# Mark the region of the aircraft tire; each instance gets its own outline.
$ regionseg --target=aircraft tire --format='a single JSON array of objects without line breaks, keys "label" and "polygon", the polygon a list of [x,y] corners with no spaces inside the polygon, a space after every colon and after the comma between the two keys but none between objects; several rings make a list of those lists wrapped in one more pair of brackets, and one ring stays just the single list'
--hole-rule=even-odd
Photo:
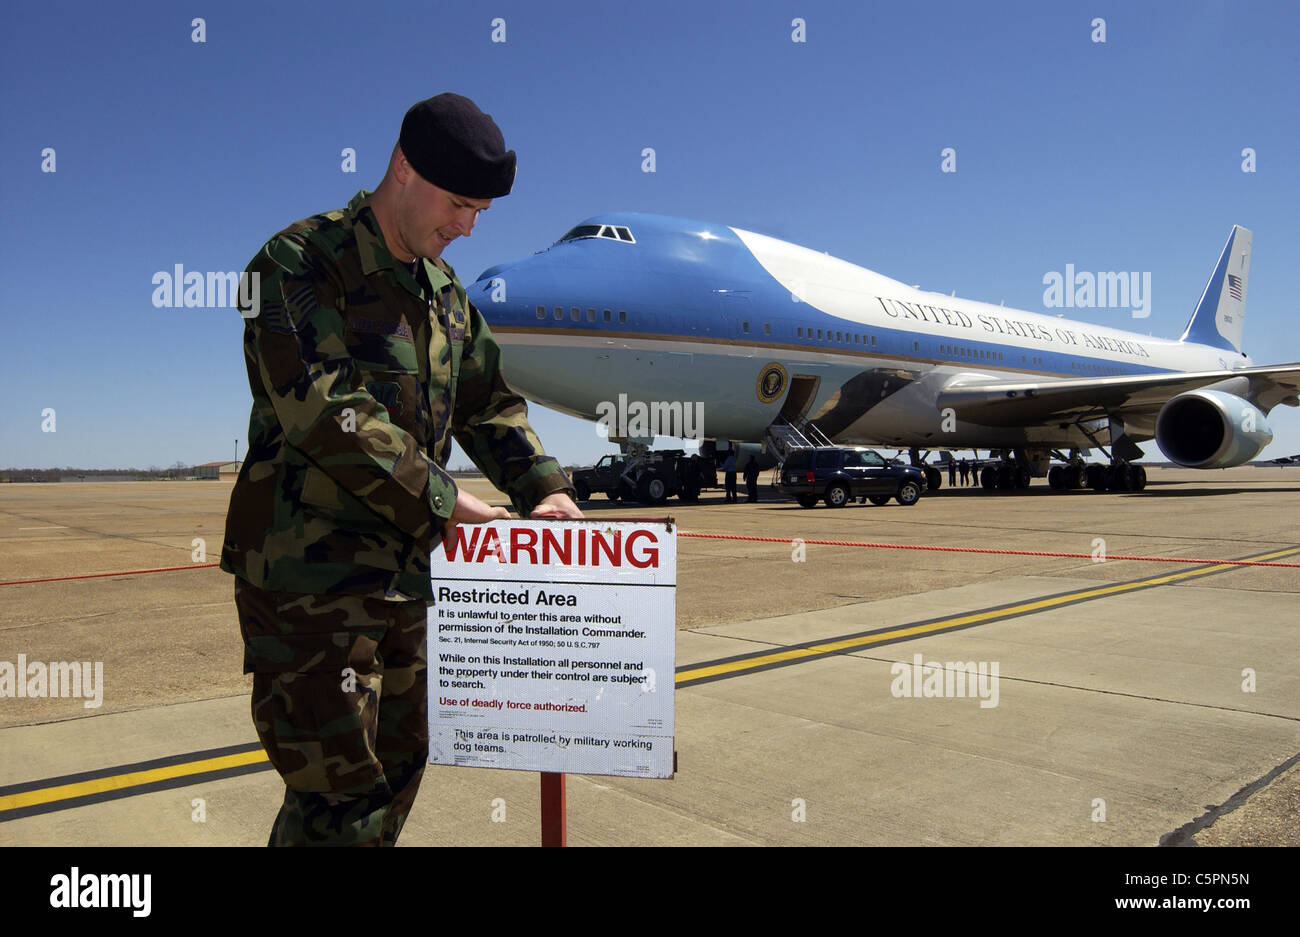
[{"label": "aircraft tire", "polygon": [[1064,489],[1064,483],[1063,474],[1061,466],[1053,466],[1049,469],[1048,476],[1048,482],[1050,490],[1059,491]]},{"label": "aircraft tire", "polygon": [[987,466],[981,471],[980,478],[981,486],[986,490],[992,490],[996,488],[998,484],[997,471],[991,466]]},{"label": "aircraft tire", "polygon": [[882,506],[888,503],[890,499],[890,495],[871,495],[867,498],[873,505]]},{"label": "aircraft tire", "polygon": [[1132,465],[1134,485],[1133,483],[1133,490],[1138,491],[1143,491],[1147,484],[1147,474],[1144,467],[1140,465]]},{"label": "aircraft tire", "polygon": [[927,489],[932,492],[937,491],[942,487],[942,474],[939,469],[929,466],[925,466],[924,471],[927,482]]},{"label": "aircraft tire", "polygon": [[799,505],[804,508],[811,508],[815,507],[819,500],[816,495],[798,495],[796,499]]},{"label": "aircraft tire", "polygon": [[1095,492],[1106,491],[1106,467],[1099,464],[1090,464],[1086,467],[1087,487]]}]

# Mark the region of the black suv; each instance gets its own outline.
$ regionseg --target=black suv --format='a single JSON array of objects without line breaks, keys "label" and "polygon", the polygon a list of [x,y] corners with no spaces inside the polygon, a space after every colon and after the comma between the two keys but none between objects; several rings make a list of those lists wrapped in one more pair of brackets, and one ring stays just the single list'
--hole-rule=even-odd
[{"label": "black suv", "polygon": [[778,490],[796,499],[802,507],[811,508],[822,498],[829,507],[842,507],[857,497],[881,506],[894,497],[900,505],[914,505],[928,486],[922,469],[886,460],[873,450],[848,447],[797,448],[787,456],[779,469]]}]

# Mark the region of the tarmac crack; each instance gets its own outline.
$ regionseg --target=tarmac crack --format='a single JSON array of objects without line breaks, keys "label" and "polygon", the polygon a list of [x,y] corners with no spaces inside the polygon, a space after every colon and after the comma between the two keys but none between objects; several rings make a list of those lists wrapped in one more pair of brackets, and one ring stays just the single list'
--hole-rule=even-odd
[{"label": "tarmac crack", "polygon": [[1278,777],[1300,762],[1300,752],[1272,769],[1261,777],[1244,786],[1221,804],[1213,806],[1199,817],[1162,836],[1159,841],[1158,846],[1198,846],[1193,837],[1208,828],[1220,818],[1245,805],[1251,797],[1263,790]]},{"label": "tarmac crack", "polygon": [[[695,629],[683,629],[684,633],[716,637],[724,639],[740,641],[761,646],[779,649],[786,646],[769,641],[753,638],[723,634]],[[697,666],[694,664],[679,664],[679,666]]]}]

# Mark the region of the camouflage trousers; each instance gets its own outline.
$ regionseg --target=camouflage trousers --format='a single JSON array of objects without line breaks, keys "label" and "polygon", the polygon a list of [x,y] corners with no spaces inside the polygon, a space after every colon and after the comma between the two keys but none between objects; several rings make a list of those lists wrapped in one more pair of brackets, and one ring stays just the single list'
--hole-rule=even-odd
[{"label": "camouflage trousers", "polygon": [[318,596],[261,590],[235,577],[235,601],[245,646],[244,672],[254,674],[251,717],[270,761],[286,783],[285,796],[267,845],[394,845],[415,799],[428,756],[426,660],[426,603],[420,600],[395,602],[357,596]]}]

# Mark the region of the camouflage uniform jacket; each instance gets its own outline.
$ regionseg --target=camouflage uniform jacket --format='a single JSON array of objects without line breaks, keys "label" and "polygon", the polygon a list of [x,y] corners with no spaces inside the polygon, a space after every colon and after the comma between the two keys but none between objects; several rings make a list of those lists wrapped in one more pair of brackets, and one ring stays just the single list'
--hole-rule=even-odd
[{"label": "camouflage uniform jacket", "polygon": [[456,502],[457,486],[444,470],[453,437],[494,485],[507,494],[522,517],[553,491],[573,491],[558,463],[545,454],[527,419],[525,401],[508,388],[501,375],[498,345],[452,269],[443,261],[421,260],[432,294],[388,250],[364,190],[343,210],[317,215],[289,226],[265,244],[246,269],[259,275],[260,309],[246,309],[243,345],[252,397],[248,452],[231,495],[220,567],[263,589],[315,594],[346,594],[432,600],[429,557]]}]

